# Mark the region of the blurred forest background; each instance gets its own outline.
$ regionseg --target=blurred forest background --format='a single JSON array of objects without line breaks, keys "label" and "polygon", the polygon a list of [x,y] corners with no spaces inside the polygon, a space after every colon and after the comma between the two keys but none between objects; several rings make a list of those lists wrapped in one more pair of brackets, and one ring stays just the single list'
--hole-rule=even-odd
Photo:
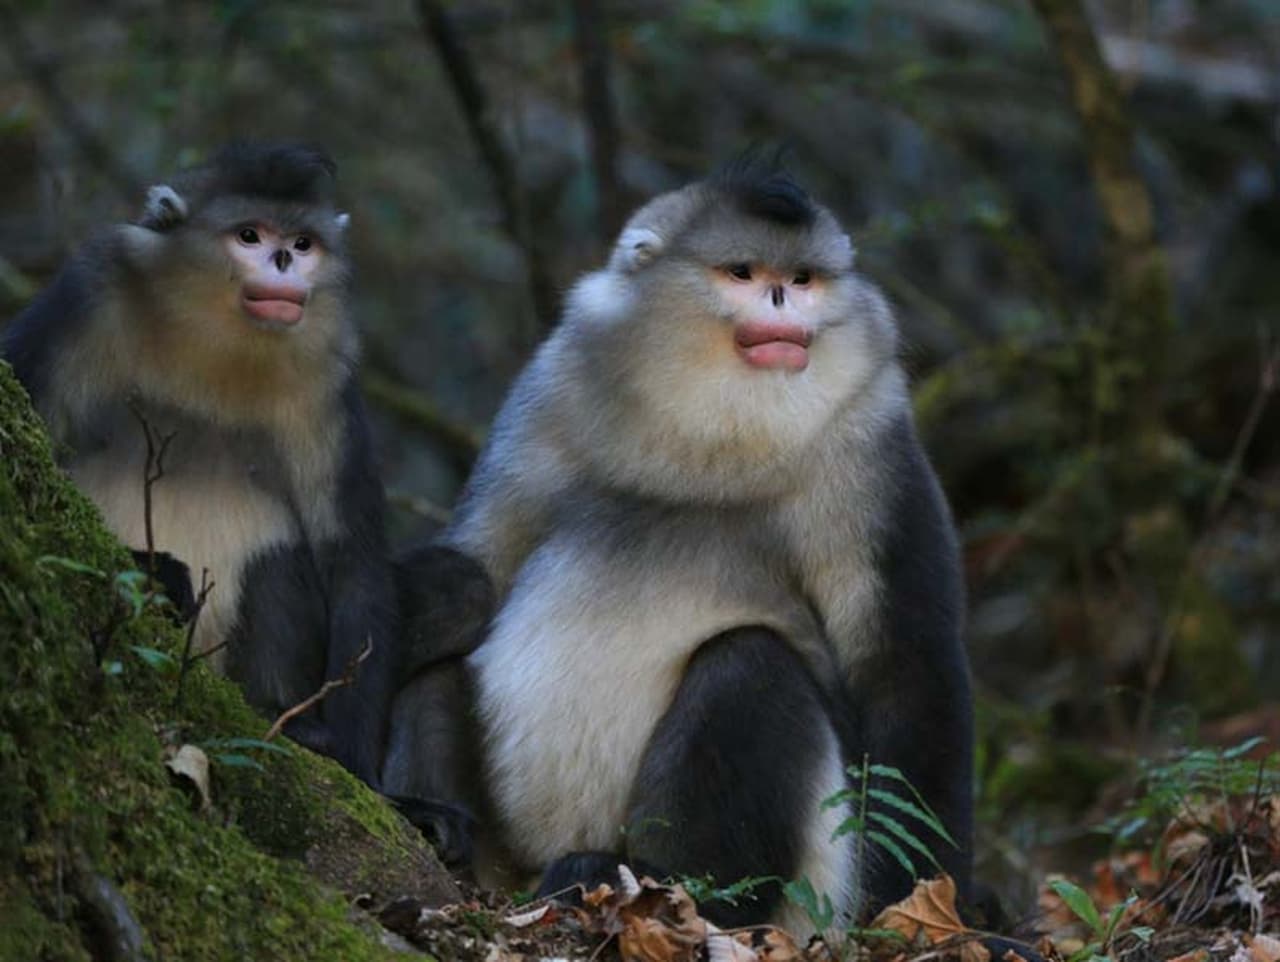
[{"label": "blurred forest background", "polygon": [[[94,226],[135,215],[143,188],[232,138],[302,139],[322,144],[337,158],[357,278],[354,302],[366,336],[365,380],[399,543],[430,530],[445,516],[506,387],[554,318],[561,294],[579,273],[599,264],[626,212],[651,195],[698,177],[752,145],[787,145],[790,169],[852,230],[862,267],[897,304],[924,437],[954,506],[966,549],[970,642],[980,698],[981,874],[1030,879],[1102,815],[1133,754],[1204,739],[1230,745],[1253,731],[1280,733],[1280,404],[1269,404],[1280,364],[1280,4],[1272,0],[1102,0],[1087,5],[1096,39],[1115,77],[1135,140],[1101,145],[1085,137],[1050,24],[1054,0],[692,0],[253,2],[249,0],[0,1],[0,318],[16,313]],[[1152,222],[1116,220],[1100,201],[1107,152],[1130,157],[1151,195]]]}]

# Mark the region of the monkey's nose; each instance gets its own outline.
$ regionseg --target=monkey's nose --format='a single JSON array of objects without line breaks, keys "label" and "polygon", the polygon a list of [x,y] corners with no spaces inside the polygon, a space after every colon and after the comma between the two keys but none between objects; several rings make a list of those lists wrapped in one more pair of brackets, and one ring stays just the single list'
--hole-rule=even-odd
[{"label": "monkey's nose", "polygon": [[778,307],[784,306],[785,298],[785,293],[782,285],[775,285],[771,287],[771,299],[773,306]]},{"label": "monkey's nose", "polygon": [[290,264],[292,258],[290,252],[283,249],[278,249],[271,256],[272,261],[280,272],[286,271]]}]

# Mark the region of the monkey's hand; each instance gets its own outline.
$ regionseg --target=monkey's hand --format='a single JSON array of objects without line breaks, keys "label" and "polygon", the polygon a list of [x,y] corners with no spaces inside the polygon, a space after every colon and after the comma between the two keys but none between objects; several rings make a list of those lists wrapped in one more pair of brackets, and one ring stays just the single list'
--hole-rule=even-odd
[{"label": "monkey's hand", "polygon": [[432,544],[408,551],[394,560],[394,574],[402,625],[400,664],[401,677],[410,677],[423,668],[450,658],[468,654],[483,640],[496,605],[494,588],[484,568],[475,560],[452,548]]},{"label": "monkey's hand", "polygon": [[456,870],[469,866],[472,860],[475,819],[472,813],[462,806],[441,800],[416,798],[404,796],[386,796],[402,815],[424,835],[446,867]]}]

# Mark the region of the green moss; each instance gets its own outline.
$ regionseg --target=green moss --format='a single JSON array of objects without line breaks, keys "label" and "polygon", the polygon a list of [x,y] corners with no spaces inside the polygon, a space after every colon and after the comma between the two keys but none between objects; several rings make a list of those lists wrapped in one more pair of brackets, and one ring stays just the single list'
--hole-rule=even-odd
[{"label": "green moss", "polygon": [[14,886],[11,879],[0,878],[0,918],[5,922],[0,927],[0,959],[55,959],[79,962],[89,962],[91,956],[80,943],[78,935],[71,926],[51,920],[36,904],[30,891],[23,885]]},{"label": "green moss", "polygon": [[108,879],[124,896],[158,957],[188,959],[389,958],[373,936],[350,921],[344,899],[319,887],[299,861],[273,858],[271,852],[300,856],[327,825],[329,791],[371,825],[371,836],[385,833],[390,816],[371,793],[329,764],[297,752],[287,756],[264,753],[262,771],[215,766],[216,811],[201,815],[164,769],[165,731],[198,741],[230,736],[261,737],[263,725],[232,686],[199,667],[189,678],[183,705],[174,712],[175,671],[151,666],[134,652],[134,646],[178,652],[180,635],[159,612],[129,618],[111,580],[131,563],[128,555],[103,528],[95,510],[54,467],[45,434],[6,365],[0,364],[0,678],[0,861],[0,960],[84,959],[96,954],[82,929],[87,914],[76,890],[77,867]]}]

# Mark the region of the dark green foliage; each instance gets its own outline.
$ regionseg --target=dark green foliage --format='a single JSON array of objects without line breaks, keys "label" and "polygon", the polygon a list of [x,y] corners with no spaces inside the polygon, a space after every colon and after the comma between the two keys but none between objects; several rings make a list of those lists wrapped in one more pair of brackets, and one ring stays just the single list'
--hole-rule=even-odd
[{"label": "dark green foliage", "polygon": [[[1209,747],[1178,749],[1165,757],[1139,760],[1137,790],[1123,811],[1105,822],[1099,830],[1114,836],[1117,845],[1130,846],[1137,842],[1153,843],[1173,819],[1177,818],[1199,825],[1211,832],[1232,832],[1230,799],[1244,800],[1246,810],[1263,800],[1280,793],[1280,753],[1274,752],[1261,759],[1248,757],[1265,741],[1260,738],[1252,738],[1227,749]],[[1206,819],[1212,815],[1219,815],[1223,824],[1212,825]]]}]

